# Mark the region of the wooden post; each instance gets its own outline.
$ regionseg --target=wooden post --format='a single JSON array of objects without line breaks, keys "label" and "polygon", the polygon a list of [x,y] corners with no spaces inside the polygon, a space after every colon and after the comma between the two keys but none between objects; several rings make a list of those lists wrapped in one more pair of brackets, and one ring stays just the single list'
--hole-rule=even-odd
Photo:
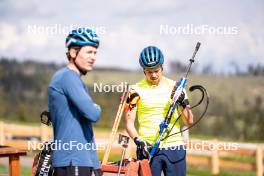
[{"label": "wooden post", "polygon": [[40,138],[41,142],[45,142],[49,140],[48,131],[49,130],[48,126],[44,125],[46,124],[41,124],[40,129]]},{"label": "wooden post", "polygon": [[220,171],[219,166],[219,154],[217,146],[217,140],[214,140],[213,143],[214,146],[212,147],[214,147],[212,153],[211,164],[212,174],[214,175],[218,175]]},{"label": "wooden post", "polygon": [[4,122],[0,121],[0,145],[5,145],[5,140],[4,127]]},{"label": "wooden post", "polygon": [[257,176],[263,176],[263,158],[262,145],[260,144],[258,144],[256,150],[256,170]]},{"label": "wooden post", "polygon": [[20,176],[20,166],[19,155],[11,155],[13,156],[9,156],[9,175],[12,176]]}]

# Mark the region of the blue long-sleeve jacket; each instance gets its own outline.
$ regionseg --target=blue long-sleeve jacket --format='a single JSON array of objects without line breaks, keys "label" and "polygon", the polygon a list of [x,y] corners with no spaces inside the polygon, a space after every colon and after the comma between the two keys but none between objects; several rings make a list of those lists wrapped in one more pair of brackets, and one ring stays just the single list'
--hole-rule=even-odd
[{"label": "blue long-sleeve jacket", "polygon": [[76,72],[66,67],[56,72],[53,77],[49,86],[48,91],[49,111],[50,111],[54,134],[54,139],[56,146],[53,155],[53,166],[56,167],[71,166],[69,165],[78,166],[86,166],[95,168],[99,168],[99,161],[97,156],[92,125],[93,122],[97,122],[100,118],[101,110],[93,101],[89,95],[87,88]]}]

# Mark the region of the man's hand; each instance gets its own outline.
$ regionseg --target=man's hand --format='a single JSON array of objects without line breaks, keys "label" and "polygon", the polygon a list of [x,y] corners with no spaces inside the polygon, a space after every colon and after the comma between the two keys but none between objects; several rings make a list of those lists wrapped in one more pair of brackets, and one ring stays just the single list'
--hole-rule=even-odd
[{"label": "man's hand", "polygon": [[188,104],[189,106],[189,102],[188,99],[185,99],[185,94],[182,90],[182,92],[178,99],[176,103],[183,107],[184,110]]},{"label": "man's hand", "polygon": [[142,156],[137,156],[138,159],[149,159],[149,152],[151,148],[152,147],[150,143],[149,143],[143,139],[136,137],[135,136],[134,141],[137,146],[137,154],[139,153],[141,154],[138,154]]}]

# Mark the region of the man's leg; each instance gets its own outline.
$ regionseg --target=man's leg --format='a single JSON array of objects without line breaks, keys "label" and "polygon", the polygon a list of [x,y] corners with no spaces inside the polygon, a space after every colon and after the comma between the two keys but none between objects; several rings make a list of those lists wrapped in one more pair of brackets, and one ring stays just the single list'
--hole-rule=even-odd
[{"label": "man's leg", "polygon": [[174,150],[169,149],[166,151],[163,152],[166,154],[166,160],[165,173],[164,171],[165,176],[186,176],[186,152],[182,147],[178,147]]},{"label": "man's leg", "polygon": [[[78,176],[88,176],[92,175],[92,170],[94,170],[90,167],[81,167],[73,166],[75,169],[75,173],[74,171],[75,175],[72,176],[77,176],[77,172],[78,174]],[[78,169],[78,173],[76,169],[76,167]]]},{"label": "man's leg", "polygon": [[57,176],[88,176],[92,175],[92,168],[90,167],[84,167],[72,166],[69,166],[65,167],[58,167],[54,168],[55,170],[54,175]]},{"label": "man's leg", "polygon": [[162,169],[163,165],[162,157],[163,157],[165,156],[161,156],[157,155],[158,156],[153,157],[150,164],[152,176],[161,176]]},{"label": "man's leg", "polygon": [[54,167],[54,176],[62,176],[67,175],[67,167]]}]

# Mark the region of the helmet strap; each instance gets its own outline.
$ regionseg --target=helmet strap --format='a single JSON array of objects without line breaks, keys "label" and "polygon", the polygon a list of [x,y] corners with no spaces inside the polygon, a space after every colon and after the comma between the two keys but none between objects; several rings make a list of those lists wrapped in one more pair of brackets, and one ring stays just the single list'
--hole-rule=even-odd
[{"label": "helmet strap", "polygon": [[75,49],[76,51],[76,56],[75,57],[71,57],[73,60],[73,62],[75,66],[79,71],[82,75],[86,75],[87,73],[87,71],[81,68],[75,61],[78,55],[81,48],[77,48]]}]

